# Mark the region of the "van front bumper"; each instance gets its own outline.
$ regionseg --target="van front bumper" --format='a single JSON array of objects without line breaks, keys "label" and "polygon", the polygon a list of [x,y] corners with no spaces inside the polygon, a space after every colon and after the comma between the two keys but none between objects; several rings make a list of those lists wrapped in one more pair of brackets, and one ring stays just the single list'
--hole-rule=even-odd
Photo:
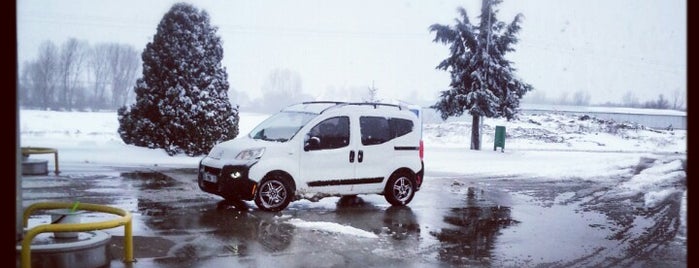
[{"label": "van front bumper", "polygon": [[204,165],[200,160],[198,172],[198,184],[200,189],[206,192],[220,196],[228,200],[253,200],[258,183],[248,178],[250,168],[256,163],[254,162],[241,165],[224,165],[221,169]]}]

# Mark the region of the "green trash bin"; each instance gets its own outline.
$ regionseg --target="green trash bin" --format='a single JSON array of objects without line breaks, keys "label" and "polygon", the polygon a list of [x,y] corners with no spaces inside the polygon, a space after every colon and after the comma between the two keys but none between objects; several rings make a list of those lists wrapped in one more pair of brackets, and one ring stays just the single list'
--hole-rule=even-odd
[{"label": "green trash bin", "polygon": [[498,147],[501,147],[502,152],[504,152],[505,142],[505,130],[506,130],[504,126],[496,126],[495,131],[494,147],[494,151],[496,151]]}]

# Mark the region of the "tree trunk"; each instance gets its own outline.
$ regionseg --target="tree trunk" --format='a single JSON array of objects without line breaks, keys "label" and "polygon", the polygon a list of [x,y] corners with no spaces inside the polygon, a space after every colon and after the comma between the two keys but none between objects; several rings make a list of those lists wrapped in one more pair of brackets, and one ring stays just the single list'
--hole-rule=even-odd
[{"label": "tree trunk", "polygon": [[470,149],[473,150],[480,150],[481,145],[480,138],[480,124],[481,116],[476,115],[472,115],[472,123],[471,140],[471,144]]}]

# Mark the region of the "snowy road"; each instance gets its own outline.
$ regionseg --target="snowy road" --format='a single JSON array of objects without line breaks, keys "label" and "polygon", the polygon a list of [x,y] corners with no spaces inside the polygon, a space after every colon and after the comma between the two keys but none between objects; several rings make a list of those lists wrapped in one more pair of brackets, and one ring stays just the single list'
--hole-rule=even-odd
[{"label": "snowy road", "polygon": [[[408,207],[390,207],[382,196],[372,195],[343,198],[332,197],[313,202],[302,200],[294,202],[283,212],[275,214],[258,211],[251,202],[236,204],[221,203],[219,198],[203,193],[197,188],[195,168],[115,168],[73,164],[64,165],[60,176],[25,176],[22,181],[24,206],[40,201],[77,201],[115,206],[132,211],[134,219],[136,267],[270,267],[373,267],[378,266],[437,267],[457,265],[484,266],[542,266],[546,267],[637,266],[686,267],[686,185],[683,180],[658,180],[664,185],[656,185],[651,190],[658,193],[656,199],[645,195],[634,180],[642,180],[647,173],[674,174],[679,159],[686,159],[685,155],[641,159],[638,163],[620,168],[619,172],[608,172],[593,180],[568,177],[545,179],[520,175],[488,173],[468,177],[457,173],[429,173],[421,190]],[[113,235],[111,246],[112,267],[120,267],[122,229],[107,230]],[[40,214],[30,219],[30,226],[47,223],[51,217]],[[86,213],[82,222],[102,220],[109,215]]]}]

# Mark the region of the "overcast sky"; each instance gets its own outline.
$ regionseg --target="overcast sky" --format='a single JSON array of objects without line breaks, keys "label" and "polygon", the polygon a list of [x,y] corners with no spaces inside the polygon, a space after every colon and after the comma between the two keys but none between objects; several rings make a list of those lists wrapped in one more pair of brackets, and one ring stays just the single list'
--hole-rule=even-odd
[{"label": "overcast sky", "polygon": [[[433,68],[448,55],[448,46],[431,42],[435,36],[427,30],[432,23],[451,24],[458,15],[456,8],[461,5],[466,9],[473,23],[477,25],[481,0],[456,1],[440,0],[425,1],[409,0],[368,1],[362,0],[335,1],[319,0],[273,1],[191,1],[197,8],[206,10],[223,41],[224,53],[223,65],[227,68],[231,87],[256,98],[271,71],[278,68],[288,69],[300,75],[304,92],[314,96],[323,96],[328,89],[365,89],[374,83],[381,98],[414,99],[434,103],[440,90],[445,90],[449,82],[449,73]],[[519,77],[550,98],[556,99],[566,92],[570,95],[579,90],[590,92],[591,103],[620,102],[625,92],[632,91],[642,101],[654,99],[661,93],[670,98],[676,90],[686,95],[687,5],[681,0],[506,0],[499,7],[499,19],[509,23],[518,12],[525,15],[516,51],[506,56],[515,63]],[[140,51],[150,42],[162,17],[177,0],[17,0],[18,61],[35,60],[40,42],[50,40],[59,45],[71,37],[87,41],[92,45],[103,42],[129,43]]]}]

